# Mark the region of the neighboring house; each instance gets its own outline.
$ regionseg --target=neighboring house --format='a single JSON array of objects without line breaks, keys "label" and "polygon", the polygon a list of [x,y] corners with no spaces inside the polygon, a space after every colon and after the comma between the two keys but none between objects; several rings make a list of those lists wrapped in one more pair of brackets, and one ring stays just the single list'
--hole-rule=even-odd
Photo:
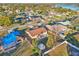
[{"label": "neighboring house", "polygon": [[31,21],[40,22],[42,18],[41,16],[30,16],[24,13],[22,13],[18,15],[14,18],[15,22],[21,21],[25,20],[27,22]]},{"label": "neighboring house", "polygon": [[23,19],[24,18],[20,16],[16,16],[14,19],[15,22],[22,21]]},{"label": "neighboring house", "polygon": [[55,25],[49,26],[51,25],[46,25],[47,29],[53,31],[57,32],[58,33],[63,33],[69,29],[65,26],[61,25]]},{"label": "neighboring house", "polygon": [[43,17],[39,16],[29,16],[33,19],[41,19]]},{"label": "neighboring house", "polygon": [[37,28],[37,29],[26,31],[26,32],[32,39],[37,38],[41,38],[47,35],[47,30],[44,28]]},{"label": "neighboring house", "polygon": [[63,25],[51,25],[53,26],[49,25],[46,25],[46,28],[51,31],[56,33],[57,34],[58,34],[63,40],[68,33],[69,33],[70,29]]},{"label": "neighboring house", "polygon": [[8,34],[4,37],[3,37],[2,41],[2,45],[4,49],[11,48],[9,47],[15,46],[17,39],[15,35],[11,33],[9,34]]},{"label": "neighboring house", "polygon": [[17,39],[18,38],[16,37],[21,35],[21,32],[17,30],[14,30],[8,34],[7,35],[3,37],[1,42],[2,42],[1,46],[2,46],[4,50],[9,50],[11,48],[16,47],[16,44],[19,43]]},{"label": "neighboring house", "polygon": [[27,18],[26,17],[27,15],[25,13],[21,13],[19,14],[14,18],[15,22],[21,21]]},{"label": "neighboring house", "polygon": [[58,32],[58,33],[63,32],[67,30],[67,27],[62,25],[53,25],[52,28],[52,30],[54,30]]},{"label": "neighboring house", "polygon": [[26,16],[27,19],[25,20],[32,21],[38,22],[43,18],[41,16]]}]

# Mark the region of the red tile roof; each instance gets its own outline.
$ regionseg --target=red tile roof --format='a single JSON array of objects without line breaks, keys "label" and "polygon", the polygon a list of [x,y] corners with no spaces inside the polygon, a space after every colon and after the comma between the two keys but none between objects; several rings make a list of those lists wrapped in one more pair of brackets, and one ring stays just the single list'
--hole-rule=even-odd
[{"label": "red tile roof", "polygon": [[39,28],[29,31],[26,32],[30,32],[28,33],[32,36],[38,35],[47,31],[46,30],[45,28]]}]

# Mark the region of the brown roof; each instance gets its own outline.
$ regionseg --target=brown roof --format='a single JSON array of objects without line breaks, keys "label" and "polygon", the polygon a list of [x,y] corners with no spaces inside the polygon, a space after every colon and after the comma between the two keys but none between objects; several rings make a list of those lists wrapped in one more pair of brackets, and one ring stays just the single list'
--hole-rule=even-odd
[{"label": "brown roof", "polygon": [[39,28],[29,31],[26,32],[30,32],[28,33],[32,36],[38,35],[47,31],[46,30],[45,28]]}]

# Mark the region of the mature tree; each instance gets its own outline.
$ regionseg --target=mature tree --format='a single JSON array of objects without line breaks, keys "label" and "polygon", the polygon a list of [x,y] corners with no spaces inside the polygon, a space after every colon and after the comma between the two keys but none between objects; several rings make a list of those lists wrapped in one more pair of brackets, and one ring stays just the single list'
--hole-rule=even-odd
[{"label": "mature tree", "polygon": [[9,26],[11,23],[10,17],[6,16],[1,16],[0,19],[0,25]]}]

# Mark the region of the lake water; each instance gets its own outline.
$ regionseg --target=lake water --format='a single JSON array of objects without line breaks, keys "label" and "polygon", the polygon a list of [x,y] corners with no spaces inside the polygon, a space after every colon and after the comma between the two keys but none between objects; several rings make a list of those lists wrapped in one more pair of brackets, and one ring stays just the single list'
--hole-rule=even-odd
[{"label": "lake water", "polygon": [[79,6],[76,4],[58,4],[55,6],[60,7],[73,10],[75,11],[79,11]]}]

